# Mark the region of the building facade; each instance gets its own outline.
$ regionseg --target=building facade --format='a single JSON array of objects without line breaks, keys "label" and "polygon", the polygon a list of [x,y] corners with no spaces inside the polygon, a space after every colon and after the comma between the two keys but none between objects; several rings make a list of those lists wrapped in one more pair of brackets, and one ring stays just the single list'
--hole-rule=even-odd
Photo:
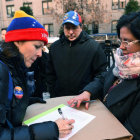
[{"label": "building facade", "polygon": [[[21,6],[30,6],[32,9],[34,17],[42,24],[49,33],[49,36],[59,36],[59,32],[61,24],[61,22],[58,22],[57,18],[61,18],[56,16],[59,15],[59,11],[61,14],[63,11],[63,3],[65,0],[20,0],[0,0],[0,29],[4,27],[7,27],[11,21],[15,11],[20,9]],[[116,32],[116,28],[117,21],[124,12],[124,9],[129,0],[101,0],[101,2],[103,6],[105,11],[103,17],[104,15],[104,20],[102,23],[96,22],[96,21],[91,24],[88,25],[88,28],[90,32],[90,34],[97,33],[112,33]],[[52,10],[55,9],[55,12]],[[90,1],[92,0],[87,0]],[[94,0],[97,1],[99,0]],[[0,39],[1,41],[1,37]]]}]

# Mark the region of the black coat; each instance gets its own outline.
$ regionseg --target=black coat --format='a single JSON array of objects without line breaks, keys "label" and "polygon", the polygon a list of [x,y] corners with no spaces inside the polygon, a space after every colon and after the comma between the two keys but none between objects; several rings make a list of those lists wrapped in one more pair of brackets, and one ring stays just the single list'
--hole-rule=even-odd
[{"label": "black coat", "polygon": [[95,77],[100,75],[100,73],[106,70],[106,58],[102,48],[101,47],[97,42],[83,31],[82,31],[78,38],[75,41],[71,42],[63,35],[61,38],[50,46],[48,61],[47,66],[47,79],[49,92],[51,93],[51,97],[62,96],[72,95],[76,95],[84,91],[88,91],[92,93],[93,93],[96,88],[96,91],[99,83],[98,78],[94,79]]},{"label": "black coat", "polygon": [[29,70],[30,71],[34,71],[35,87],[35,91],[33,95],[31,96],[35,97],[39,97],[43,98],[42,95],[43,92],[47,92],[47,84],[46,80],[47,82],[46,78],[47,80],[46,70],[47,54],[48,53],[42,52],[42,57],[38,58],[32,65]]},{"label": "black coat", "polygon": [[133,134],[134,138],[134,140],[140,140],[140,78],[128,80],[125,80],[123,81],[108,92],[109,89],[113,84],[113,83],[117,78],[113,75],[112,70],[111,68],[110,71],[105,74],[104,90],[103,91],[102,95],[98,95],[104,97],[108,93],[108,95],[105,102],[104,103],[107,107],[118,119],[126,128],[129,132]]},{"label": "black coat", "polygon": [[[16,98],[14,94],[11,103],[11,105],[9,110],[5,109],[8,101],[8,90],[9,74],[5,67],[0,63],[0,140],[54,140],[58,139],[59,134],[58,129],[58,128],[55,122],[50,122],[52,121],[42,123],[34,124],[29,126],[22,126],[22,122],[24,118],[25,113],[29,103],[29,97],[26,86],[26,69],[24,65],[23,61],[20,56],[16,56],[8,58],[7,57],[7,56],[1,53],[0,56],[0,60],[2,60],[8,67],[11,73],[13,82],[13,86],[20,86],[23,90],[23,97],[20,99]],[[6,119],[8,119],[12,124],[14,128],[15,129],[10,129],[8,125],[7,124]]]}]

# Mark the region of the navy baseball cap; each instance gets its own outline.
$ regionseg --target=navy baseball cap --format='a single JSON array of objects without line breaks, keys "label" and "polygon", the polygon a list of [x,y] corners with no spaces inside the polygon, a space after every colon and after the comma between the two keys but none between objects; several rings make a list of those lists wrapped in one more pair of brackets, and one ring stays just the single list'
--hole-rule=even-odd
[{"label": "navy baseball cap", "polygon": [[67,12],[64,16],[62,25],[66,23],[71,23],[75,25],[76,26],[77,26],[82,23],[82,21],[81,17],[77,12],[73,11],[68,11],[70,12]]}]

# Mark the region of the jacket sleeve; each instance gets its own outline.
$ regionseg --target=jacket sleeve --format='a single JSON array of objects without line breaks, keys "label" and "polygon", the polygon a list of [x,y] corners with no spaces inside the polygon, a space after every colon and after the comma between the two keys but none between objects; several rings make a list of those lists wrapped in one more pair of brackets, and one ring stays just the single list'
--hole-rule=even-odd
[{"label": "jacket sleeve", "polygon": [[93,79],[88,85],[86,85],[82,91],[87,91],[91,93],[91,97],[94,98],[98,98],[99,94],[98,96],[98,93],[102,92],[103,85],[104,81],[104,76],[103,78],[102,73],[106,71],[106,69],[107,63],[105,54],[103,50],[99,44],[98,43],[96,44],[97,43],[93,44],[96,45],[94,46],[98,48],[95,51],[92,63],[92,67]]},{"label": "jacket sleeve", "polygon": [[50,96],[53,97],[54,95],[54,88],[56,80],[56,75],[53,63],[51,55],[53,45],[53,43],[50,47],[48,56],[46,69],[47,77],[47,81],[48,91],[50,92]]},{"label": "jacket sleeve", "polygon": [[8,93],[8,86],[9,82],[8,84],[9,78],[9,74],[7,70],[3,65],[3,64],[0,63],[0,104],[5,104],[5,101],[7,101]]},{"label": "jacket sleeve", "polygon": [[131,113],[126,120],[124,125],[128,131],[132,134],[133,134],[133,138],[134,136],[133,140],[140,140],[140,91],[139,94],[139,98],[136,105],[133,109]]},{"label": "jacket sleeve", "polygon": [[10,128],[7,123],[7,111],[6,107],[8,100],[8,89],[9,75],[7,70],[3,67],[1,63],[0,64],[0,140],[47,140],[57,140],[59,136],[59,133],[58,128],[55,122],[50,122],[52,121],[40,123],[31,125],[30,126],[14,125],[14,123],[12,124],[13,126],[13,128]]},{"label": "jacket sleeve", "polygon": [[3,140],[58,140],[59,135],[58,128],[55,122],[54,122],[48,121],[50,122],[46,122],[30,125],[29,127],[27,126],[23,126],[15,127],[12,129],[8,128],[7,129],[4,125],[0,124],[0,139]]}]

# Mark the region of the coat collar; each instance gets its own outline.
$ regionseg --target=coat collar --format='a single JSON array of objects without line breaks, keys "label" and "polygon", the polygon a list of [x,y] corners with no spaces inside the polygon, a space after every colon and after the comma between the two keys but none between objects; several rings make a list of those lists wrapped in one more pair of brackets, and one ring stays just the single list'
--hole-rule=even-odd
[{"label": "coat collar", "polygon": [[122,100],[132,94],[137,90],[140,88],[138,85],[138,79],[132,79],[130,80],[125,80],[123,81],[112,89],[109,93],[108,91],[107,104],[107,106],[111,106]]},{"label": "coat collar", "polygon": [[90,38],[92,37],[88,36],[88,34],[84,31],[82,31],[77,39],[73,41],[72,42],[68,40],[66,36],[64,35],[65,34],[61,35],[60,40],[62,43],[66,43],[71,44],[69,43],[73,44],[76,44],[78,41],[78,43],[82,43],[89,39]]}]

